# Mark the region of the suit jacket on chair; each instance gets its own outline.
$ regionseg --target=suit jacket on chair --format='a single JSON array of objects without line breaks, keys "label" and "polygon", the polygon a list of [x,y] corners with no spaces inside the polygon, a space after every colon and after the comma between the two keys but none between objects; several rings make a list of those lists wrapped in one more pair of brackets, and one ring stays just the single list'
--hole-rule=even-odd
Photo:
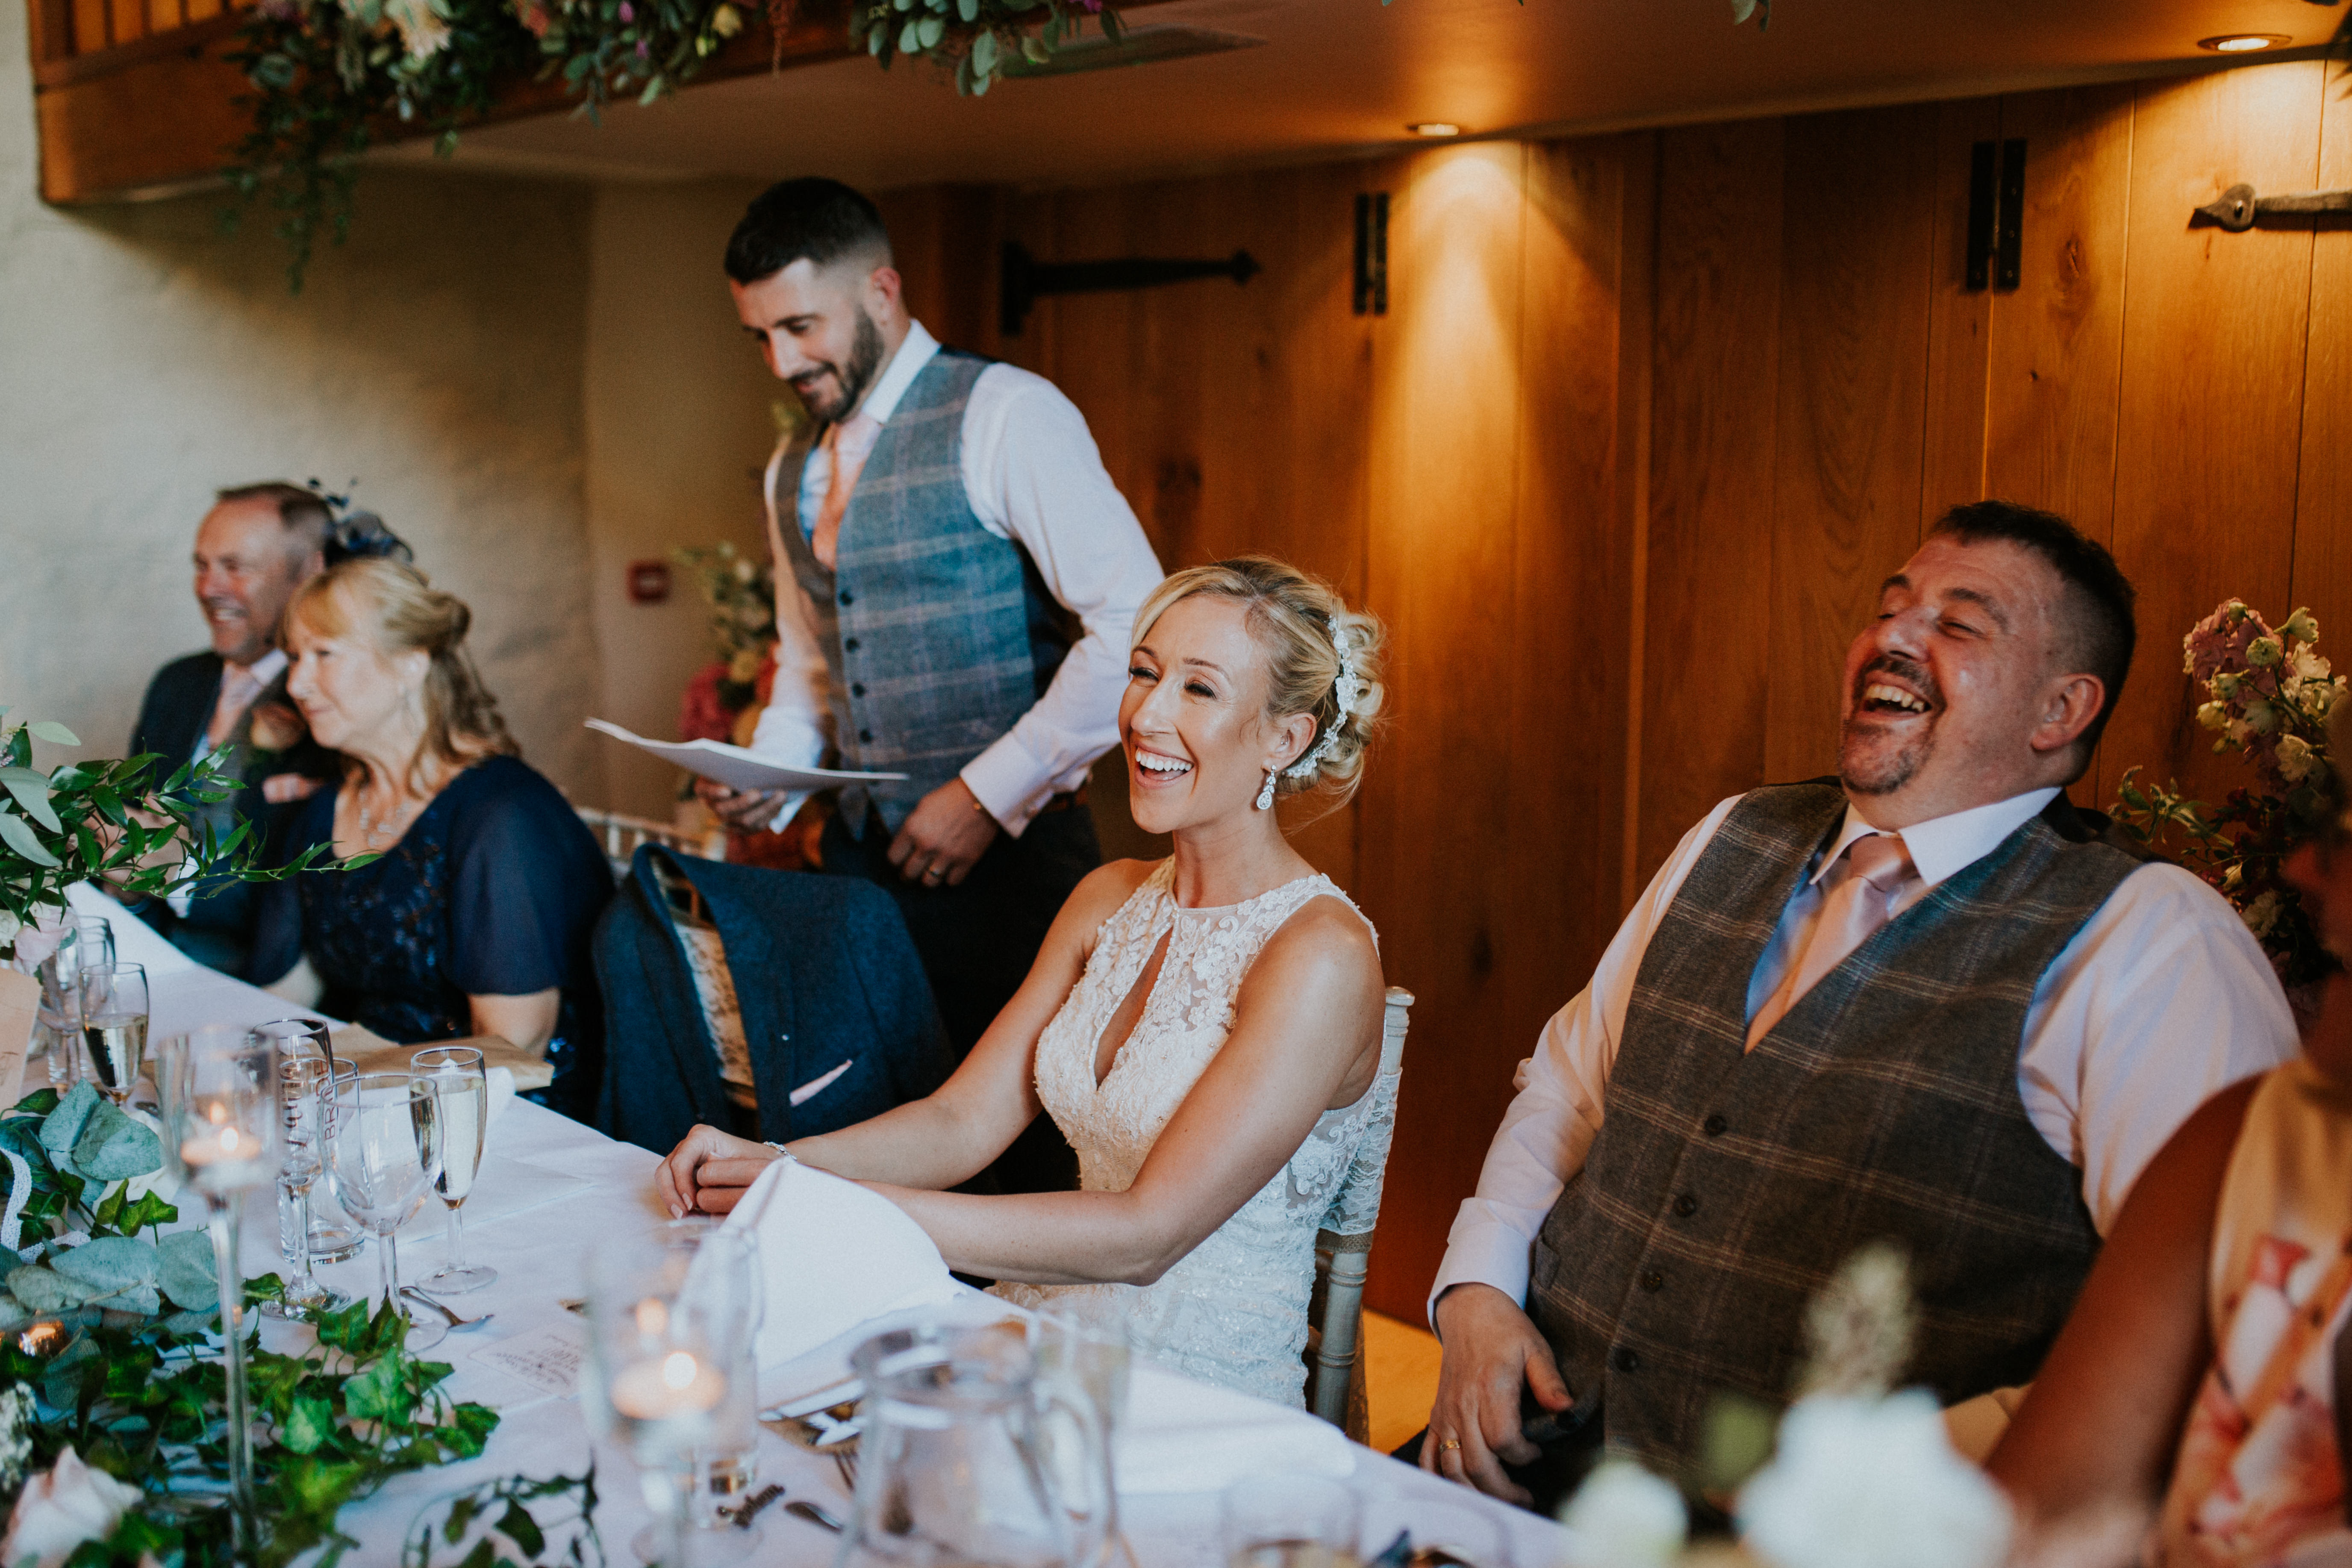
[{"label": "suit jacket on chair", "polygon": [[[719,932],[751,1057],[762,1141],[781,1142],[847,1126],[931,1092],[951,1073],[956,1061],[911,942],[891,898],[863,879],[766,869],[670,855],[650,844],[638,849],[629,879],[599,922],[593,952],[606,1007],[607,1051],[598,1123],[613,1136],[666,1154],[699,1121],[728,1128],[732,1112],[687,955],[656,875],[656,862],[693,884]],[[789,1103],[792,1091],[845,1066],[845,1070],[797,1107]]]}]

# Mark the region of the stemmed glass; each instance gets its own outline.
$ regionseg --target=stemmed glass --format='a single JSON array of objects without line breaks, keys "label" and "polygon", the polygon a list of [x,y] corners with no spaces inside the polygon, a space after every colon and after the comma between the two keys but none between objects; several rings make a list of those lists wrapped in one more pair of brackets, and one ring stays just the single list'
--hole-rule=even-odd
[{"label": "stemmed glass", "polygon": [[488,1105],[488,1089],[483,1053],[475,1047],[453,1047],[417,1051],[411,1058],[412,1071],[431,1080],[439,1095],[444,1135],[442,1168],[435,1188],[447,1210],[447,1263],[424,1283],[438,1293],[462,1293],[481,1289],[496,1281],[498,1271],[486,1266],[467,1266],[464,1261],[460,1210],[470,1192],[483,1151]]},{"label": "stemmed glass", "polygon": [[57,950],[38,968],[42,990],[39,1022],[49,1038],[46,1066],[50,1085],[63,1091],[80,1078],[80,1043],[79,980],[84,967],[112,967],[117,961],[111,927],[102,918],[84,917],[72,922]]},{"label": "stemmed glass", "polygon": [[344,1211],[377,1238],[384,1300],[408,1322],[406,1343],[413,1350],[430,1348],[446,1335],[444,1326],[418,1323],[399,1302],[395,1230],[419,1210],[441,1167],[443,1137],[439,1099],[430,1080],[404,1072],[360,1075],[337,1087],[331,1163],[332,1184]]},{"label": "stemmed glass", "polygon": [[236,1198],[246,1192],[267,1187],[276,1179],[282,1152],[282,1099],[275,1044],[239,1029],[215,1026],[162,1041],[157,1073],[163,1148],[173,1175],[205,1201],[215,1259],[226,1377],[226,1431],[233,1529],[243,1557],[257,1540],[251,1433],[244,1350],[243,1282],[238,1268]]},{"label": "stemmed glass", "polygon": [[278,1058],[285,1150],[279,1185],[294,1209],[294,1277],[284,1285],[278,1299],[262,1304],[265,1314],[287,1320],[308,1320],[347,1306],[350,1299],[320,1282],[312,1271],[310,1241],[310,1196],[324,1171],[325,1143],[331,1125],[333,1074],[328,1059],[317,1054],[301,1054],[303,1040],[278,1038],[257,1029],[253,1040],[291,1049]]},{"label": "stemmed glass", "polygon": [[656,1510],[656,1551],[648,1560],[667,1568],[686,1568],[688,1490],[677,1480],[693,1467],[695,1452],[718,1436],[739,1351],[730,1333],[740,1321],[709,1309],[688,1288],[690,1261],[674,1250],[638,1243],[593,1249],[585,1261],[590,1345],[581,1385],[581,1404],[596,1436],[624,1441],[638,1466],[646,1500]]},{"label": "stemmed glass", "polygon": [[132,963],[81,967],[79,983],[81,1030],[98,1088],[118,1108],[127,1102],[143,1065],[150,1018],[149,989],[144,967]]}]

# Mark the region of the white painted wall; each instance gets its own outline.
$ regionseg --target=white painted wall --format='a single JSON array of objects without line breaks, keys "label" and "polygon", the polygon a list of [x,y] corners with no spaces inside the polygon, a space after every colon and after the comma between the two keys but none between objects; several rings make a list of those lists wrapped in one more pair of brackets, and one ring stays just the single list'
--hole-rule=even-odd
[{"label": "white painted wall", "polygon": [[[782,393],[736,322],[721,264],[726,241],[759,184],[606,184],[594,198],[585,335],[586,485],[593,624],[604,656],[603,715],[652,738],[675,739],[680,696],[689,677],[713,657],[703,600],[689,574],[677,569],[668,603],[650,606],[628,602],[625,576],[630,561],[667,558],[674,547],[730,542],[760,556],[766,552],[759,476],[775,439],[770,404]],[[612,806],[667,821],[677,802],[677,771],[643,754],[602,739]]]},{"label": "white painted wall", "polygon": [[40,205],[23,0],[0,0],[0,704],[67,722],[100,755],[121,754],[147,679],[165,659],[205,646],[185,566],[194,527],[216,486],[269,478],[359,479],[358,496],[415,545],[419,565],[475,609],[474,651],[530,761],[585,802],[604,797],[603,759],[580,722],[595,707],[598,658],[590,607],[583,361],[593,193],[579,185],[371,169],[361,181],[359,217],[348,246],[322,251],[303,295],[291,296],[266,214],[232,239],[217,232],[218,195],[67,213]]}]

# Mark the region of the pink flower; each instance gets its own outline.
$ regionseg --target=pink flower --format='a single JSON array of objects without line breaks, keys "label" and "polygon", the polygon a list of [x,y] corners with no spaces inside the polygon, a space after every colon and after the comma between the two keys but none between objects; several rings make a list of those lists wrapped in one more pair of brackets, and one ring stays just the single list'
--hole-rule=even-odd
[{"label": "pink flower", "polygon": [[2257,638],[2276,636],[2262,619],[2260,615],[2235,598],[2226,601],[2191,630],[2184,640],[2185,669],[2201,683],[2210,681],[2216,673],[2242,671],[2249,667],[2248,649]]}]

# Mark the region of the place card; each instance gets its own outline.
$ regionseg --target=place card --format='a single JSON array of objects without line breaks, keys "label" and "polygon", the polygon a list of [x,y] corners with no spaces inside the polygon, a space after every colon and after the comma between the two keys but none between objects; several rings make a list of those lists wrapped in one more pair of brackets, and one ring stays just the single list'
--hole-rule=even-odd
[{"label": "place card", "polygon": [[584,1327],[558,1323],[502,1341],[473,1352],[470,1358],[515,1377],[549,1394],[569,1397],[575,1390],[587,1351]]}]

